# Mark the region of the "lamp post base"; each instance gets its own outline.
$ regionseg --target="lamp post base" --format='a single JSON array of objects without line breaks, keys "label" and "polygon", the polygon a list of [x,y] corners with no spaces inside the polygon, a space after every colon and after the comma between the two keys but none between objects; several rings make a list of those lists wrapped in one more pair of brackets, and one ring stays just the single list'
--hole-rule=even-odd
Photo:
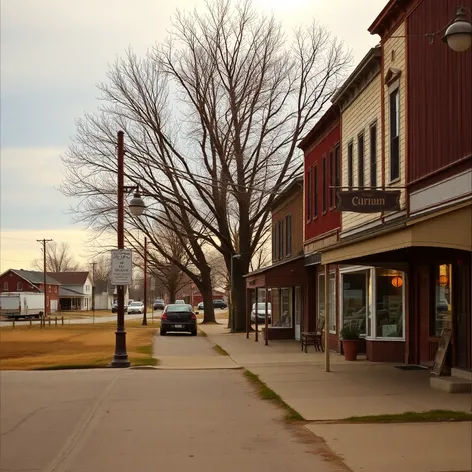
[{"label": "lamp post base", "polygon": [[116,338],[115,339],[115,352],[111,363],[111,367],[116,368],[125,368],[130,367],[130,362],[126,350],[126,331],[122,330],[117,330],[115,333]]}]

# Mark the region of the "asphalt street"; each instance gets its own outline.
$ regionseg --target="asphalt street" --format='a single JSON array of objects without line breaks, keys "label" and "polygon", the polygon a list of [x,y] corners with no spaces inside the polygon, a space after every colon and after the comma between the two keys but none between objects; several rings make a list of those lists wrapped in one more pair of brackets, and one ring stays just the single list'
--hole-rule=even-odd
[{"label": "asphalt street", "polygon": [[[327,452],[324,444],[302,426],[285,424],[282,411],[275,405],[261,400],[241,370],[207,368],[198,370],[115,370],[111,369],[27,372],[1,372],[0,424],[1,440],[0,470],[12,472],[28,471],[55,472],[113,472],[181,471],[270,472],[335,472],[348,470]],[[161,344],[156,340],[160,354],[168,357],[193,356],[208,358],[216,356],[210,341],[202,336],[168,336]]]}]

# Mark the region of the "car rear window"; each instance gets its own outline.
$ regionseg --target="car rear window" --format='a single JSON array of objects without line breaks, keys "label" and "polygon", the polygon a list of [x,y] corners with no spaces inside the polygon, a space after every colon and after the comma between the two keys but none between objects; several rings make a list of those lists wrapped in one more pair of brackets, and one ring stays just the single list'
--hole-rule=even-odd
[{"label": "car rear window", "polygon": [[170,313],[175,312],[188,312],[193,311],[187,305],[183,304],[173,304],[171,305],[167,305],[166,311]]}]

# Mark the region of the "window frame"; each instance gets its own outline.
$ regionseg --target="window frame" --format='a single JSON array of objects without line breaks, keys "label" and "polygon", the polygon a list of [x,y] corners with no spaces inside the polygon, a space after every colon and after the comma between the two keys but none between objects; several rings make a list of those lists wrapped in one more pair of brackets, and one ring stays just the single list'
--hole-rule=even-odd
[{"label": "window frame", "polygon": [[329,186],[328,190],[329,194],[329,208],[330,210],[334,208],[336,204],[335,185],[335,146],[329,152],[329,165],[328,169],[329,175]]},{"label": "window frame", "polygon": [[313,216],[312,214],[313,220],[314,220],[318,218],[318,207],[319,195],[318,174],[318,163],[315,163],[313,167]]},{"label": "window frame", "polygon": [[325,154],[322,158],[322,213],[323,215],[327,213],[328,209],[328,194],[327,196],[328,188],[328,176],[327,159],[327,155]]},{"label": "window frame", "polygon": [[17,281],[17,288],[16,286],[17,290],[15,291],[23,291],[23,282],[21,281]]},{"label": "window frame", "polygon": [[377,121],[376,121],[370,125],[369,130],[369,142],[370,150],[369,148],[370,168],[370,188],[377,188]]},{"label": "window frame", "polygon": [[282,219],[278,221],[279,231],[279,247],[278,260],[279,260],[283,259],[284,255],[284,232],[283,234],[284,228],[284,220]]},{"label": "window frame", "polygon": [[275,261],[277,260],[277,253],[278,249],[277,240],[277,234],[278,228],[277,223],[274,223],[273,221],[272,228],[272,260]]},{"label": "window frame", "polygon": [[354,143],[352,139],[347,145],[347,163],[348,185],[348,189],[351,190],[353,189],[353,158],[354,150],[353,145]]},{"label": "window frame", "polygon": [[311,167],[307,169],[306,184],[307,193],[306,198],[306,221],[308,224],[311,220],[312,206],[311,208],[312,202],[312,169]]},{"label": "window frame", "polygon": [[288,213],[285,217],[285,234],[286,238],[285,243],[285,257],[290,257],[292,254],[292,215]]},{"label": "window frame", "polygon": [[8,281],[4,281],[3,284],[3,291],[8,291],[9,289],[9,285]]},{"label": "window frame", "polygon": [[358,189],[365,189],[365,138],[364,131],[363,131],[357,135],[357,151],[358,181]]},{"label": "window frame", "polygon": [[334,156],[335,164],[335,184],[334,193],[335,197],[334,199],[336,208],[337,204],[336,200],[337,196],[337,191],[340,189],[341,185],[341,160],[340,143],[338,142],[335,146],[334,150],[335,158]]},{"label": "window frame", "polygon": [[[399,145],[400,135],[400,90],[398,86],[389,91],[389,140],[390,152],[389,159],[390,163],[389,170],[389,179],[390,183],[400,180],[400,149]],[[393,104],[395,104],[395,108],[393,108]]]}]

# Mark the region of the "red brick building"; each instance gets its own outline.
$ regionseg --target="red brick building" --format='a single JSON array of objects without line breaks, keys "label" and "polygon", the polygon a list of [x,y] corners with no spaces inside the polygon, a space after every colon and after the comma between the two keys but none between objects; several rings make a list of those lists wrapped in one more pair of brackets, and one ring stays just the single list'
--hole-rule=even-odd
[{"label": "red brick building", "polygon": [[[43,272],[26,270],[10,269],[0,275],[0,289],[2,293],[11,292],[32,292],[39,293],[44,292],[44,277]],[[48,275],[46,280],[47,286],[47,312],[50,313],[58,310],[59,302],[59,288],[61,284]]]},{"label": "red brick building", "polygon": [[253,272],[246,275],[247,305],[248,326],[250,325],[249,318],[253,306],[256,302],[262,308],[266,303],[271,310],[271,322],[269,328],[268,339],[300,339],[303,311],[304,290],[306,283],[306,274],[304,266],[303,243],[303,177],[298,177],[289,184],[274,201],[272,207],[272,265]]}]

